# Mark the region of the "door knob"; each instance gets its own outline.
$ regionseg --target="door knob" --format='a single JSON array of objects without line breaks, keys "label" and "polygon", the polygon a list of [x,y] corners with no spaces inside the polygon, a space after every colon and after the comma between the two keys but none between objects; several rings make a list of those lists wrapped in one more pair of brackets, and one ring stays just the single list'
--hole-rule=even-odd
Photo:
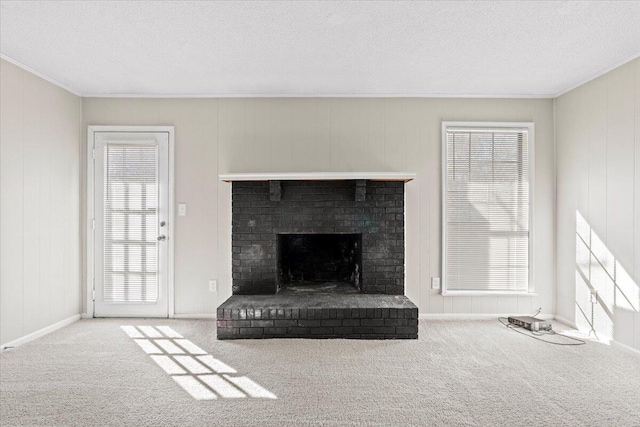
[{"label": "door knob", "polygon": [[157,237],[157,239],[158,241],[162,241],[166,240],[166,236],[165,235],[161,235]]}]

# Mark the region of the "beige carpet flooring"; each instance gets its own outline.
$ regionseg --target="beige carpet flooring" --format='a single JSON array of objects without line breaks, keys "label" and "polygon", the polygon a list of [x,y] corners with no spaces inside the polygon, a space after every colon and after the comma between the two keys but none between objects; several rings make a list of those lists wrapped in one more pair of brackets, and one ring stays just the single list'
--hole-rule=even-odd
[{"label": "beige carpet flooring", "polygon": [[[401,341],[315,340],[267,340],[217,341],[214,320],[95,319],[83,320],[23,346],[0,354],[0,425],[147,426],[181,425],[200,426],[412,425],[423,426],[640,426],[640,358],[595,341],[579,347],[562,347],[545,344],[508,330],[497,321],[420,321],[420,339]],[[218,363],[207,378],[216,380],[212,389],[204,388],[206,400],[195,399],[120,327],[124,325],[167,325],[208,354],[208,363]],[[196,393],[204,389],[194,373],[179,379],[198,386]]]}]

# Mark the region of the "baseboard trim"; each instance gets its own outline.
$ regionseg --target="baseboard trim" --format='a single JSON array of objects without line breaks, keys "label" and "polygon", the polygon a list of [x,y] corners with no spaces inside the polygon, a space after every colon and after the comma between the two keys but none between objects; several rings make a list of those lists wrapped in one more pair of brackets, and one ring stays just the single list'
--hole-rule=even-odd
[{"label": "baseboard trim", "polygon": [[634,348],[627,345],[611,339],[610,344],[611,346],[629,354],[635,355],[636,356],[640,356],[640,350]]},{"label": "baseboard trim", "polygon": [[[217,316],[216,313],[204,313],[182,314],[176,314],[174,313],[173,317],[169,318],[182,319],[216,319]],[[81,315],[83,319],[90,319],[95,317],[92,314],[86,313],[82,313]],[[149,317],[147,316],[134,316],[137,317]],[[117,317],[124,317],[122,316],[114,316]],[[132,317],[130,316],[123,316],[126,317]]]},{"label": "baseboard trim", "polygon": [[174,318],[177,319],[216,319],[217,317],[216,313],[193,313],[191,314],[174,314]]},{"label": "baseboard trim", "polygon": [[64,327],[81,319],[81,315],[79,313],[68,318],[53,324],[29,334],[22,337],[3,344],[0,347],[0,351],[5,351],[19,346],[39,338]]},{"label": "baseboard trim", "polygon": [[578,328],[575,322],[573,322],[567,319],[557,315],[554,316],[554,317],[556,321],[557,321],[564,324],[577,330]]},{"label": "baseboard trim", "polygon": [[[520,314],[516,313],[501,314],[497,313],[422,313],[418,315],[420,319],[439,320],[487,320],[496,319],[500,317],[519,316],[530,316],[531,313]],[[554,319],[554,314],[538,314],[537,317],[543,320],[550,320]]]}]

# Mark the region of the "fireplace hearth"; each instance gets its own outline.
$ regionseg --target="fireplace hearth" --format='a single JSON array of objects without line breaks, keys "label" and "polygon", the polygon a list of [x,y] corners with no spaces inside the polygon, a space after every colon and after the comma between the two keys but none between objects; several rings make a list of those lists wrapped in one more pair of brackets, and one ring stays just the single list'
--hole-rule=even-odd
[{"label": "fireplace hearth", "polygon": [[404,226],[404,181],[373,181],[357,180],[340,180],[232,181],[232,296],[218,308],[218,338],[223,339],[285,337],[417,338],[417,308],[404,294],[405,231]]}]

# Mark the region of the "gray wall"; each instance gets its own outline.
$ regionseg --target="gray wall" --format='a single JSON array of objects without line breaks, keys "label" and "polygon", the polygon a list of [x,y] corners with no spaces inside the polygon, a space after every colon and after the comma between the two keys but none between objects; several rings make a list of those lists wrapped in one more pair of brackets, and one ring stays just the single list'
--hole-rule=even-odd
[{"label": "gray wall", "polygon": [[[558,299],[557,315],[574,322],[584,329],[590,329],[592,325],[600,336],[608,336],[623,344],[640,350],[640,293],[637,288],[640,281],[640,59],[636,59],[556,99],[558,205],[557,209]],[[590,230],[602,267],[592,263],[591,285],[601,296],[600,304],[591,305],[587,286],[578,269],[585,270],[583,248],[577,230],[583,238]],[[617,287],[612,282],[615,275]]]},{"label": "gray wall", "polygon": [[[463,315],[489,313],[528,313],[539,307],[546,313],[555,313],[555,151],[553,133],[553,101],[549,99],[401,99],[387,98],[239,99],[150,99],[84,98],[83,103],[83,129],[88,125],[174,125],[176,129],[176,201],[188,203],[188,216],[176,217],[175,290],[175,311],[177,315],[214,314],[217,306],[231,295],[230,184],[219,182],[217,174],[237,172],[306,171],[407,171],[417,173],[417,179],[406,185],[407,228],[406,293],[420,308],[421,313],[459,313]],[[444,297],[430,287],[430,277],[440,275],[441,120],[533,121],[536,125],[535,170],[535,255],[536,296]],[[219,293],[208,293],[208,279],[219,279]]]},{"label": "gray wall", "polygon": [[82,99],[4,60],[0,60],[0,343],[4,344],[80,313],[81,308],[80,225],[80,159]]}]

